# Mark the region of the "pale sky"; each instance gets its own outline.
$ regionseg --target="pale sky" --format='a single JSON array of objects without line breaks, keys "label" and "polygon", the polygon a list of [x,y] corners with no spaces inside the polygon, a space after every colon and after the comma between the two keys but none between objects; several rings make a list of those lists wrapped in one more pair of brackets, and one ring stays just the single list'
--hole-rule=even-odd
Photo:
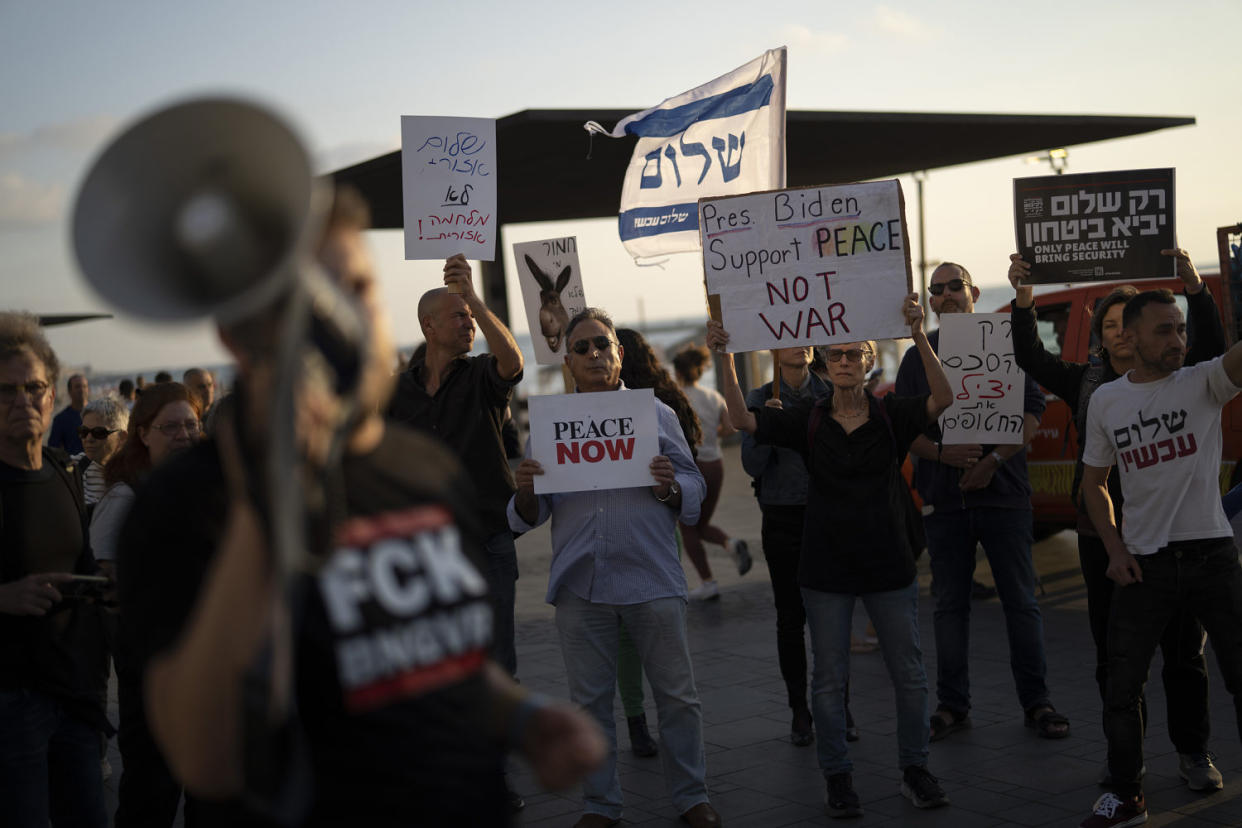
[{"label": "pale sky", "polygon": [[[777,45],[789,46],[788,105],[791,109],[1194,116],[1198,125],[1070,149],[1069,172],[1176,167],[1179,241],[1202,267],[1215,263],[1215,227],[1242,221],[1242,113],[1238,106],[1236,57],[1242,6],[1237,0],[1003,3],[989,2],[766,2],[681,5],[633,0],[627,3],[235,2],[20,3],[0,0],[0,306],[43,312],[109,311],[80,278],[68,241],[73,195],[94,156],[131,120],[175,99],[207,93],[238,93],[273,105],[298,127],[323,172],[399,147],[400,115],[504,116],[527,108],[641,109],[714,78]],[[931,172],[927,185],[927,259],[963,262],[984,288],[981,309],[992,310],[1012,295],[1003,276],[1013,243],[1012,178],[1047,174],[1047,167],[1009,158]],[[511,263],[511,242],[577,234],[587,299],[624,323],[703,314],[702,267],[694,254],[675,256],[664,269],[634,267],[619,244],[615,219],[507,227],[503,240]],[[99,371],[152,369],[225,361],[207,325],[154,327],[128,318],[52,329],[51,335],[62,361]],[[401,344],[420,340],[413,311],[418,294],[438,283],[439,265],[404,261],[399,232],[372,233],[378,268]],[[510,296],[515,331],[526,329],[511,265]],[[913,180],[904,177],[913,244],[917,245]]]}]

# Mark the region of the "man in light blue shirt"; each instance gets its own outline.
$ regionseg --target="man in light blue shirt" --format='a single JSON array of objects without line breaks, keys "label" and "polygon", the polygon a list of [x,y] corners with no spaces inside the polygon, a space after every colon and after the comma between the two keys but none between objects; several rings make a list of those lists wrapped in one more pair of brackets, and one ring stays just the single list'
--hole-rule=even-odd
[{"label": "man in light blue shirt", "polygon": [[[623,798],[617,772],[614,703],[618,638],[622,622],[635,642],[657,704],[666,784],[676,809],[692,827],[720,825],[720,818],[708,801],[700,703],[695,685],[685,627],[686,581],[677,556],[676,523],[696,524],[706,487],[673,411],[657,399],[660,453],[650,463],[654,486],[535,495],[532,477],[543,473],[540,463],[527,457],[516,470],[517,491],[507,508],[511,528],[524,532],[551,518],[553,554],[547,598],[554,606],[572,700],[592,714],[607,734],[610,750],[605,762],[584,781],[585,812],[574,828],[605,828],[619,823]],[[623,353],[610,318],[601,309],[587,308],[570,321],[565,335],[569,346],[566,361],[579,393],[621,390],[620,370]]]}]

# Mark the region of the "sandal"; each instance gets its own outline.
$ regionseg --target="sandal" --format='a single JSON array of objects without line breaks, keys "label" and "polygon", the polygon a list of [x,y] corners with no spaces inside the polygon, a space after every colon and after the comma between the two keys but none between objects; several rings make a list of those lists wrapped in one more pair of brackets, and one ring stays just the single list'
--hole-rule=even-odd
[{"label": "sandal", "polygon": [[1025,711],[1025,717],[1024,722],[1027,727],[1036,729],[1040,737],[1048,739],[1059,739],[1067,737],[1070,733],[1070,722],[1065,716],[1057,712],[1050,703],[1041,703]]},{"label": "sandal", "polygon": [[959,714],[947,708],[940,707],[930,718],[930,727],[929,742],[935,742],[945,738],[953,733],[970,728],[972,724],[967,714]]}]

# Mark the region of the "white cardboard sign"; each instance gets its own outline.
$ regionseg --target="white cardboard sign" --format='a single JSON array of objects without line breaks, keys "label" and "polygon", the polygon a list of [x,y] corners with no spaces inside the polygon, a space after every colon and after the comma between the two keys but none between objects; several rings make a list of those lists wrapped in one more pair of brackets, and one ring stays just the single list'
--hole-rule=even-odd
[{"label": "white cardboard sign", "polygon": [[1013,353],[1010,313],[951,313],[940,317],[938,353],[954,396],[953,404],[939,417],[943,444],[1021,444],[1023,440],[1025,373],[1016,364]]},{"label": "white cardboard sign", "polygon": [[706,288],[713,317],[721,320],[730,335],[730,350],[735,352],[910,336],[902,308],[912,283],[909,247],[900,182],[890,181],[777,190],[730,197],[701,199],[698,204]]},{"label": "white cardboard sign", "polygon": [[567,353],[566,332],[568,321],[586,307],[575,236],[513,244],[513,248],[531,337],[538,364],[559,365]]},{"label": "white cardboard sign", "polygon": [[494,260],[497,237],[497,175],[495,121],[491,119],[417,116],[402,116],[402,170],[405,252],[405,259],[443,259],[462,252],[469,259],[489,261]]},{"label": "white cardboard sign", "polygon": [[648,486],[656,485],[649,467],[653,458],[659,454],[658,416],[653,389],[533,396],[529,400],[530,456],[541,464],[544,474],[534,476],[534,489],[537,494]]}]

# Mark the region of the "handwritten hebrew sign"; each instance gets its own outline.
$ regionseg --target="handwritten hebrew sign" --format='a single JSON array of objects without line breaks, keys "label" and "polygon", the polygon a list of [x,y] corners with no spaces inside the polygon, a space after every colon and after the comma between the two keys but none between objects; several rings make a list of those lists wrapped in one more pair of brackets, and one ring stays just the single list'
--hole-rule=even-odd
[{"label": "handwritten hebrew sign", "polygon": [[1018,252],[1032,265],[1030,282],[1037,284],[1163,278],[1175,277],[1175,260],[1160,255],[1160,250],[1175,248],[1174,193],[1174,169],[1150,169],[1126,171],[1014,179],[1015,220]]},{"label": "handwritten hebrew sign", "polygon": [[901,307],[911,284],[909,248],[900,183],[893,181],[777,190],[730,197],[700,199],[698,206],[706,288],[713,317],[721,320],[730,335],[730,348],[734,352],[910,336]]},{"label": "handwritten hebrew sign", "polygon": [[513,244],[513,248],[530,332],[538,364],[562,364],[567,351],[566,332],[569,319],[586,307],[575,236]]},{"label": "handwritten hebrew sign", "polygon": [[495,121],[490,119],[411,116],[401,118],[402,134],[402,170],[405,248],[405,259],[441,259],[463,252],[467,258],[487,261],[494,260],[497,236],[497,178]]},{"label": "handwritten hebrew sign", "polygon": [[534,396],[529,398],[530,456],[541,464],[544,474],[533,477],[536,494],[647,486],[655,485],[649,466],[652,459],[659,454],[658,418],[653,389]]},{"label": "handwritten hebrew sign", "polygon": [[938,353],[954,395],[953,404],[941,415],[940,425],[943,444],[1021,444],[1023,440],[1025,374],[1014,362],[1010,314],[952,313],[940,317]]}]

